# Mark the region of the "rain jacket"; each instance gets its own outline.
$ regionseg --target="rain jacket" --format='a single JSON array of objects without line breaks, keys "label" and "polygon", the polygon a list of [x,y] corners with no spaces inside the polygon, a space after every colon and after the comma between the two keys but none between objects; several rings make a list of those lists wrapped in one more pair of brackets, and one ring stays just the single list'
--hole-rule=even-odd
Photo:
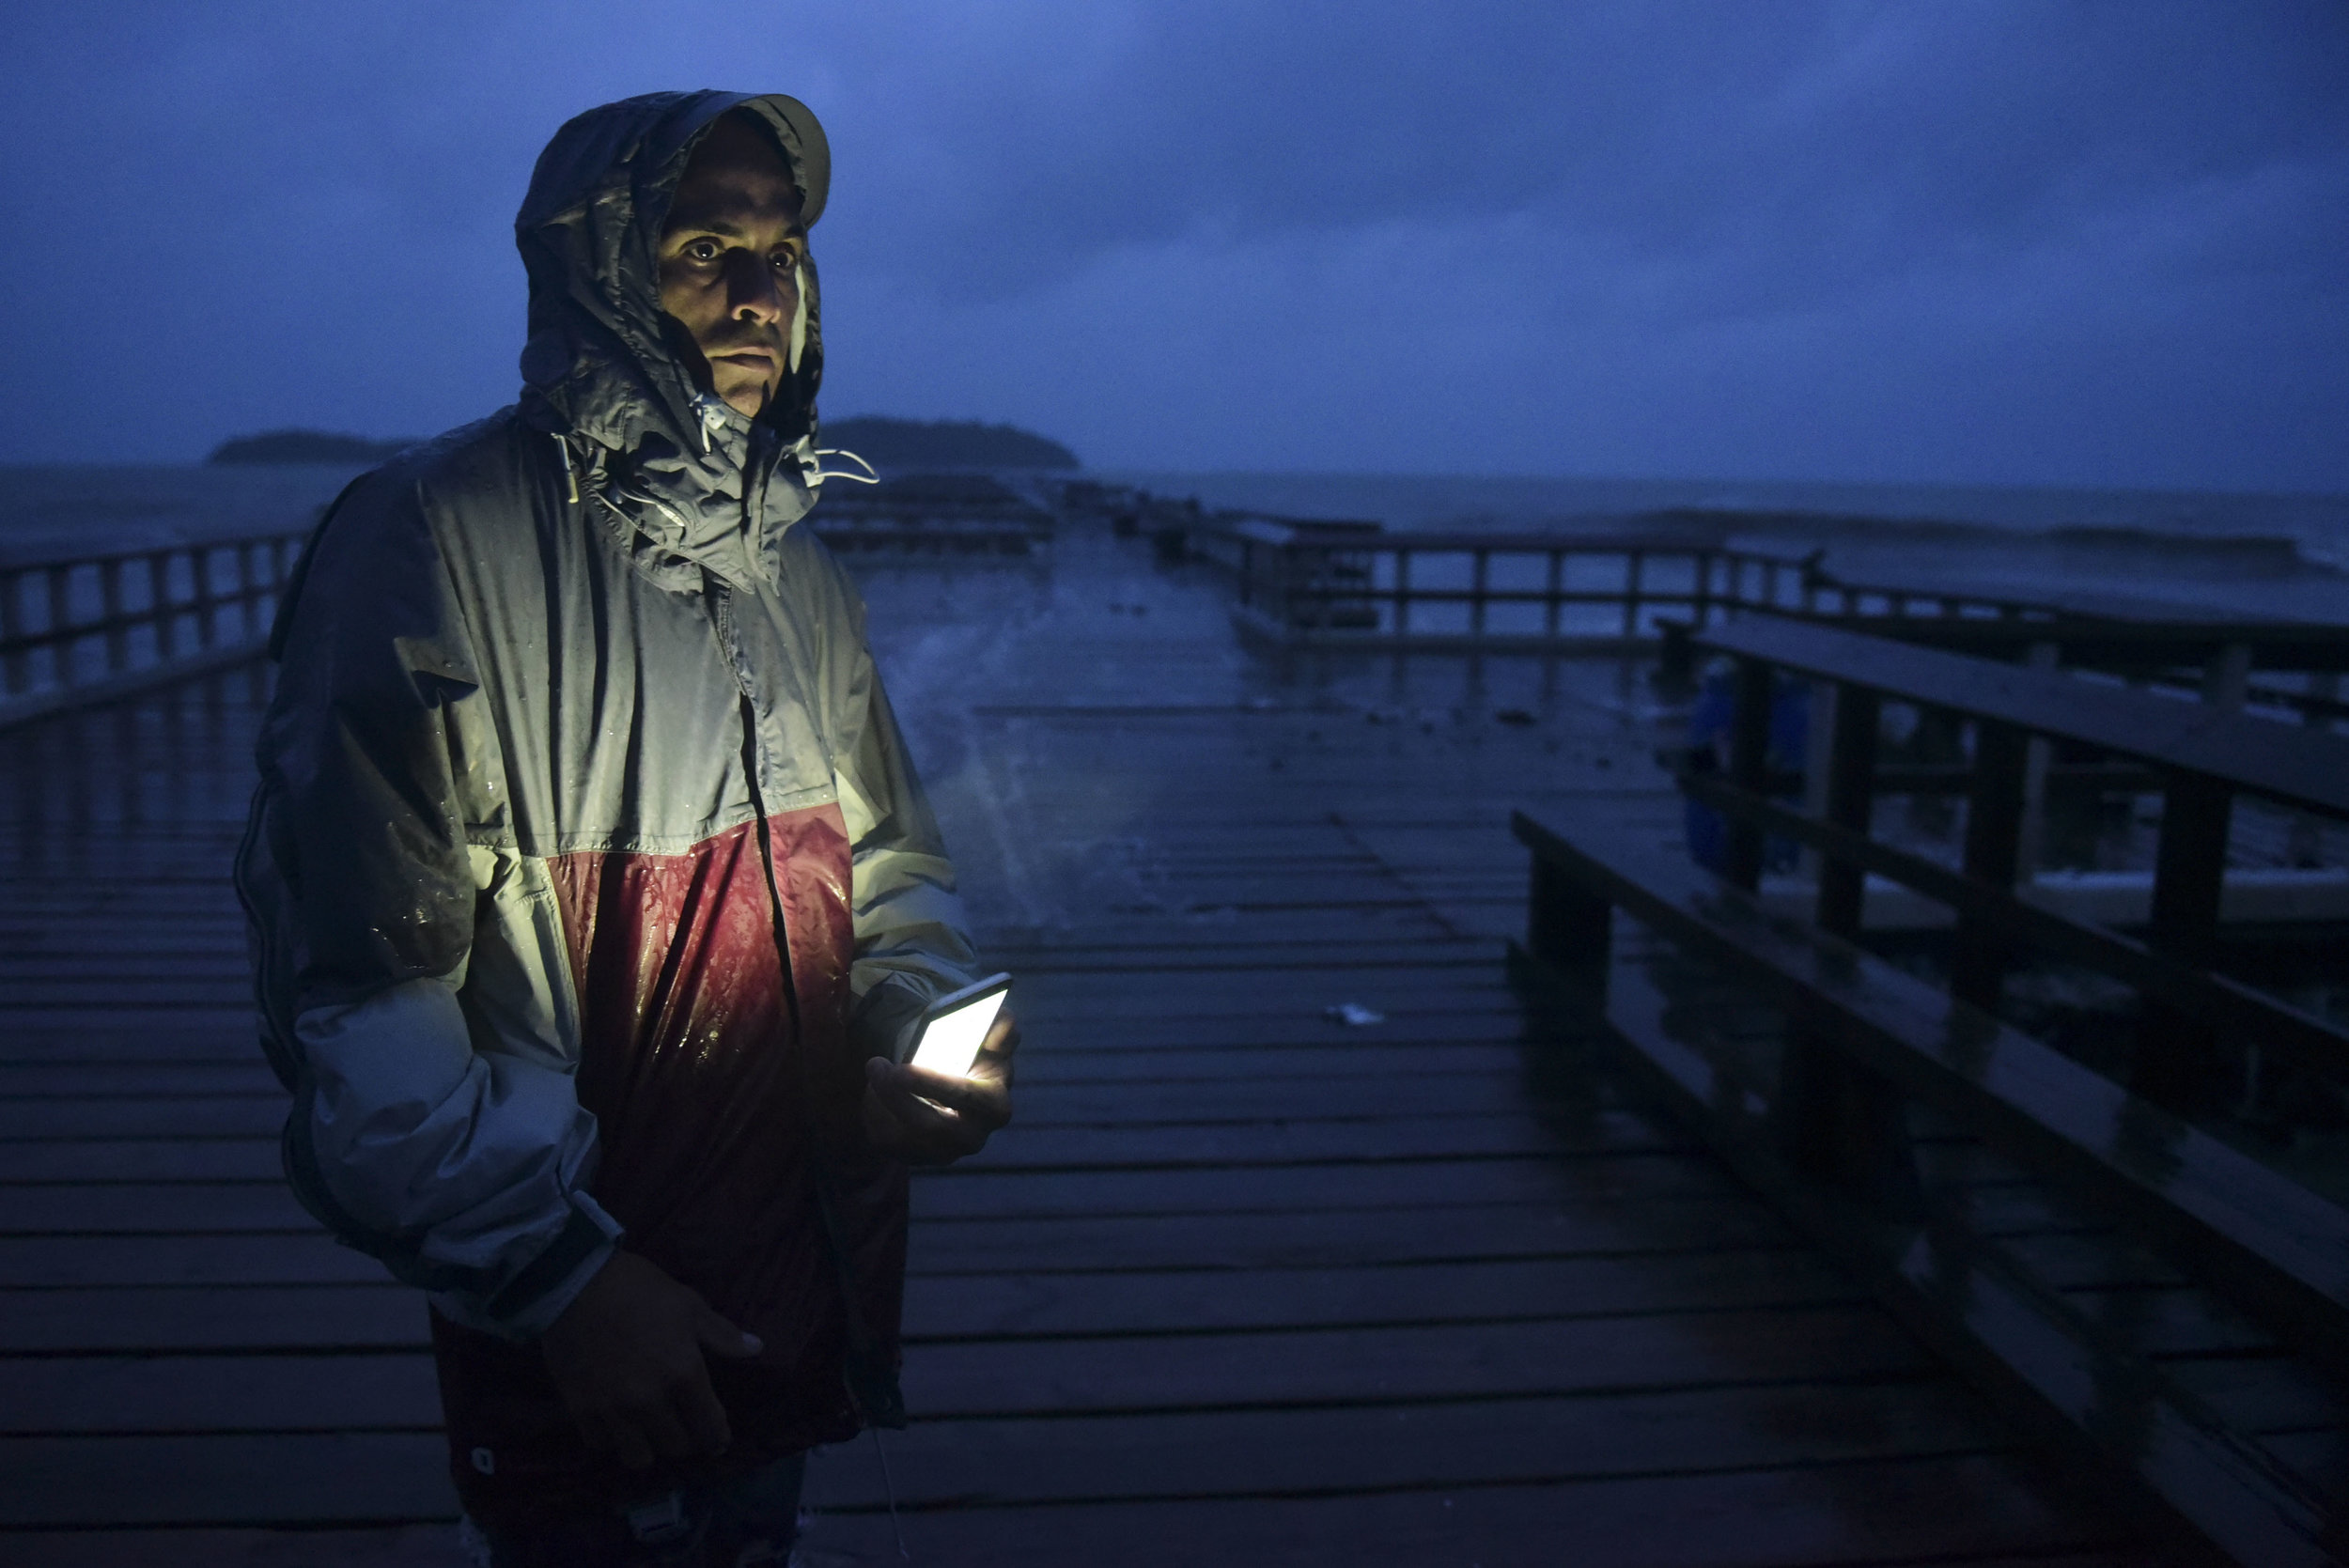
[{"label": "rain jacket", "polygon": [[829,157],[815,117],[790,98],[704,93],[639,97],[568,123],[542,153],[516,226],[531,286],[521,402],[362,475],[329,511],[282,608],[272,647],[283,668],[257,749],[261,777],[237,877],[252,924],[265,1049],[295,1096],[283,1141],[292,1187],[323,1223],[430,1294],[452,1436],[476,1467],[568,1430],[526,1342],[551,1324],[623,1238],[766,1343],[755,1362],[712,1364],[741,1449],[788,1452],[893,1417],[906,1215],[905,1172],[862,1138],[863,1059],[893,1051],[926,1001],[975,976],[947,858],[877,676],[855,589],[800,520],[815,501],[814,404],[822,354],[814,269],[803,272],[791,374],[756,422],[701,392],[663,341],[655,247],[669,201],[700,134],[738,105],[759,116],[792,162],[811,225],[826,200]]}]

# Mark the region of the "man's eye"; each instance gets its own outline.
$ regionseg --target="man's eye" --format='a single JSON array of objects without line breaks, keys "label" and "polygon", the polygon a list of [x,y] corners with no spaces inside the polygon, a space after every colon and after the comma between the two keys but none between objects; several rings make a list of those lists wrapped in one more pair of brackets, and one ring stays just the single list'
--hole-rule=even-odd
[{"label": "man's eye", "polygon": [[721,254],[721,247],[712,240],[704,239],[693,241],[686,247],[685,254],[689,258],[705,263],[716,260]]},{"label": "man's eye", "polygon": [[774,256],[772,263],[777,272],[796,272],[799,257],[792,252],[783,252]]}]

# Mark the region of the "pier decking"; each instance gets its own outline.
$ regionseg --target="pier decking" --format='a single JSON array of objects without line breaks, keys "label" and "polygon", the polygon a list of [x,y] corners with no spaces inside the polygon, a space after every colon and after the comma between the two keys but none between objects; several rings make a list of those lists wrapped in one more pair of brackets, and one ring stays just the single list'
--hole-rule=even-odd
[{"label": "pier decking", "polygon": [[[1275,686],[1238,652],[1214,586],[1158,576],[1105,540],[1064,534],[1050,573],[875,575],[870,584],[884,661],[962,866],[988,955],[1016,973],[1025,1035],[1014,1124],[977,1161],[916,1182],[906,1386],[915,1425],[888,1442],[906,1545],[926,1563],[2085,1564],[2147,1561],[2146,1543],[2018,1436],[1569,1026],[1529,1019],[1505,976],[1501,939],[1523,928],[1525,869],[1507,814],[1606,814],[1661,844],[1680,817],[1638,686],[1610,663],[1429,668],[1311,689]],[[318,1233],[276,1178],[281,1094],[252,1045],[241,927],[224,871],[241,825],[263,674],[252,666],[20,727],[0,745],[0,1557],[16,1563],[445,1561],[451,1514],[420,1300]],[[811,1472],[812,1562],[896,1560],[879,1465],[870,1440],[823,1455]],[[2148,1281],[2086,1256],[2074,1284],[2122,1291]],[[2061,1250],[2061,1223],[2022,1218],[2015,1244]]]}]

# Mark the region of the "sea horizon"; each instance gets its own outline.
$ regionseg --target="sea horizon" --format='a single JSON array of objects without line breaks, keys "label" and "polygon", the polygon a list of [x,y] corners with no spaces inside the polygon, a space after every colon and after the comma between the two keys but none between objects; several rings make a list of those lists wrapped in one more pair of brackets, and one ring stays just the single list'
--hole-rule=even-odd
[{"label": "sea horizon", "polygon": [[[1716,513],[1735,544],[1794,557],[1822,551],[1828,569],[1854,581],[1947,583],[2027,594],[2034,588],[2119,591],[2178,602],[2349,623],[2349,496],[2317,493],[1826,480],[1629,479],[1555,475],[1102,468],[1038,474],[1138,487],[1163,498],[1195,498],[1206,508],[1376,521],[1391,529],[1524,533],[1604,528],[1642,514],[1684,509]],[[341,465],[237,466],[198,463],[0,464],[0,559],[17,562],[299,531],[362,469]]]}]

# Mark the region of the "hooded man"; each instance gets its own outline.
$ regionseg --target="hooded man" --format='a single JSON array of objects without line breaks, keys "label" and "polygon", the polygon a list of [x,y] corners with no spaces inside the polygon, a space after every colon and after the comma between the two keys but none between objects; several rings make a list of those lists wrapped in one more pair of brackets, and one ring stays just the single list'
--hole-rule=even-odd
[{"label": "hooded man", "polygon": [[294,1095],[283,1146],[296,1193],[335,1234],[428,1292],[455,1481],[472,1524],[496,1564],[767,1560],[788,1552],[802,1452],[902,1418],[896,1385],[908,1166],[972,1153],[1007,1119],[1011,1029],[1000,1023],[969,1080],[895,1065],[926,1004],[977,974],[943,846],[879,682],[854,587],[801,521],[823,479],[814,443],[822,347],[808,234],[828,197],[829,150],[815,116],[790,97],[653,94],[596,109],[564,125],[540,157],[516,225],[531,287],[521,402],[362,475],[329,510],[283,605],[272,649],[283,667],[257,750],[261,779],[237,875],[253,931],[264,1048]]}]

